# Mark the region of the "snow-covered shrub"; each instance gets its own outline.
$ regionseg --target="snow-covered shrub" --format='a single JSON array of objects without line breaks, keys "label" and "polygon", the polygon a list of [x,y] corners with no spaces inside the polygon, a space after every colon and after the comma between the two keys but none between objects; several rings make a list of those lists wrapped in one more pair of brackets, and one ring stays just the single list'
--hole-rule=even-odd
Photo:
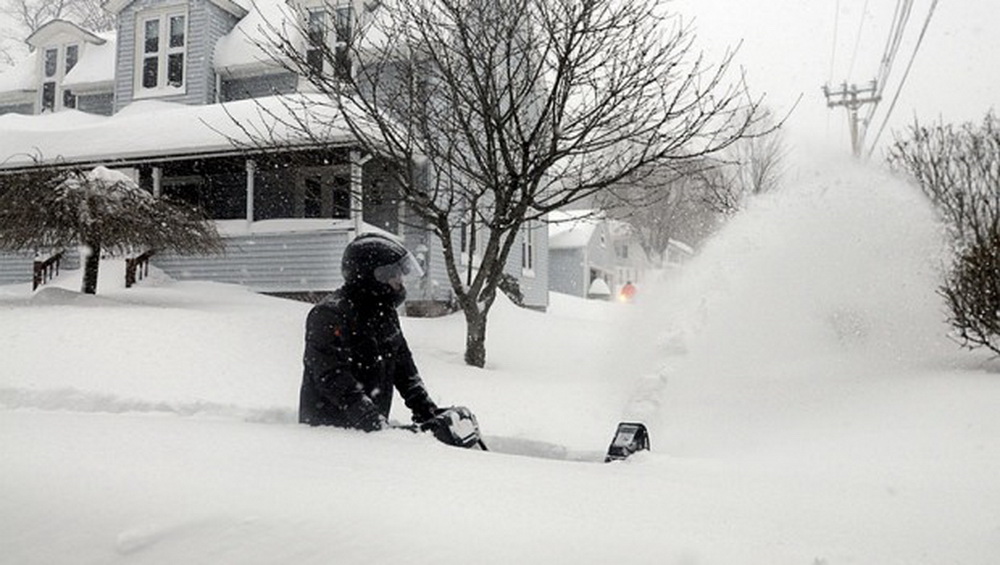
[{"label": "snow-covered shrub", "polygon": [[26,171],[0,175],[0,249],[23,251],[62,249],[73,246],[84,246],[86,258],[83,292],[95,294],[99,259],[102,251],[115,255],[150,249],[196,254],[222,252],[222,242],[214,226],[199,210],[174,204],[155,198],[124,173],[103,167],[87,171],[49,167],[38,167]]}]

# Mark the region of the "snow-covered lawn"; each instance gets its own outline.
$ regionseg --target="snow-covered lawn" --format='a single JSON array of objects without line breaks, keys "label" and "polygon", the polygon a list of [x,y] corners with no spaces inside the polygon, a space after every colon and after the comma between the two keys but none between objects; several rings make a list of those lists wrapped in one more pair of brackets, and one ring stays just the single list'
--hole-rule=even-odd
[{"label": "snow-covered lawn", "polygon": [[[369,434],[298,426],[295,421],[304,317],[309,306],[212,283],[181,283],[154,276],[132,289],[119,288],[120,264],[106,263],[97,297],[76,294],[80,274],[69,273],[34,295],[25,285],[0,288],[0,563],[100,563],[444,563],[889,564],[996,564],[1000,558],[1000,375],[996,360],[959,351],[942,337],[941,309],[934,293],[939,231],[923,203],[903,187],[868,172],[807,177],[795,190],[761,201],[732,223],[679,275],[643,284],[636,305],[588,302],[553,294],[549,313],[529,312],[502,300],[491,317],[486,370],[468,369],[461,363],[464,325],[460,316],[402,321],[426,382],[439,404],[464,404],[476,411],[488,443],[508,451],[544,453],[555,458],[458,450],[403,431]],[[600,458],[619,420],[640,417],[650,426],[653,450],[615,464],[571,460]]]}]

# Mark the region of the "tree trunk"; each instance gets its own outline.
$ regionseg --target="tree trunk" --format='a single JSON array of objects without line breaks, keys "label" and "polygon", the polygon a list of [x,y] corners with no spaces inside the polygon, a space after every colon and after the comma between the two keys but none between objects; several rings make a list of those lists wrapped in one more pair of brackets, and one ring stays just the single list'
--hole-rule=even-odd
[{"label": "tree trunk", "polygon": [[82,288],[82,292],[86,294],[96,294],[101,251],[101,247],[99,243],[88,243],[89,253],[85,258]]},{"label": "tree trunk", "polygon": [[467,325],[465,359],[466,364],[481,368],[485,366],[486,356],[486,345],[487,312],[474,307],[463,307]]}]

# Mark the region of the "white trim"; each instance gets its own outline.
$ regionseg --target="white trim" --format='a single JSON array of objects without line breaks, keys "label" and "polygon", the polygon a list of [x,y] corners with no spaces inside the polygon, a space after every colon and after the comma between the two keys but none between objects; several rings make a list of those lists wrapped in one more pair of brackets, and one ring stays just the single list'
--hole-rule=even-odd
[{"label": "white trim", "polygon": [[99,45],[104,44],[107,40],[71,22],[56,19],[49,22],[40,27],[25,40],[32,48],[43,48],[50,44],[68,42],[62,37],[72,37],[70,43],[85,42]]},{"label": "white trim", "polygon": [[[76,40],[71,42],[46,44],[39,48],[37,90],[33,98],[37,114],[46,111],[45,105],[45,84],[54,83],[52,112],[57,112],[65,109],[65,95],[67,91],[62,85],[67,72],[67,53],[69,48],[75,47],[77,51],[75,66],[82,58],[84,45]],[[46,65],[47,53],[55,51],[55,66],[54,73],[49,77],[46,72]],[[74,103],[70,108],[76,108]]]},{"label": "white trim", "polygon": [[[243,18],[249,13],[247,9],[232,0],[207,0],[239,18]],[[132,4],[134,0],[108,0],[104,5],[104,9],[110,13],[116,15],[128,6]]]},{"label": "white trim", "polygon": [[[182,95],[187,93],[187,77],[190,64],[189,55],[190,33],[190,15],[186,5],[181,4],[148,10],[136,13],[134,24],[135,40],[134,45],[133,100],[160,97]],[[155,87],[143,87],[145,59],[153,59],[153,53],[145,53],[145,36],[146,24],[154,20],[158,22],[158,48],[155,54],[157,62],[157,81]],[[173,86],[167,85],[170,55],[183,55],[181,86]],[[182,47],[170,47],[170,25],[171,19],[179,16],[184,17],[184,43]]]}]

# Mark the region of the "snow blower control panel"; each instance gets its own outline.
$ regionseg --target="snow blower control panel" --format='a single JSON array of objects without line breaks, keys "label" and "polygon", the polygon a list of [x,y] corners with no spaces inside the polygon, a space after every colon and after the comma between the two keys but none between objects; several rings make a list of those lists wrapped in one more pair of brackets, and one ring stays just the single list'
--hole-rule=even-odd
[{"label": "snow blower control panel", "polygon": [[647,429],[644,424],[632,422],[623,422],[618,425],[616,433],[609,447],[605,462],[623,460],[638,451],[650,449],[649,435]]}]

